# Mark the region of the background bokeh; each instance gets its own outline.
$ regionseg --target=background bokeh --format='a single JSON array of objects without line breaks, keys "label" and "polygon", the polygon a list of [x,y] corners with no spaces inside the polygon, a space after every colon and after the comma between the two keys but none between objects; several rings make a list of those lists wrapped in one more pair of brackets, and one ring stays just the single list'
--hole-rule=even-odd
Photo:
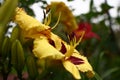
[{"label": "background bokeh", "polygon": [[[87,28],[91,27],[91,32],[94,32],[98,37],[99,35],[99,39],[90,35],[86,38],[77,46],[77,50],[87,57],[90,63],[93,67],[94,70],[96,74],[95,78],[89,79],[82,75],[82,80],[120,80],[120,0],[63,0],[65,1],[62,0],[70,9],[74,15],[74,16],[76,20],[77,24],[83,23],[88,24],[88,23],[90,24],[86,26]],[[40,21],[43,22],[44,16],[43,10],[45,10],[45,8],[49,3],[50,5],[50,0],[19,0],[19,2],[18,6],[24,8],[26,12],[30,15],[34,17]],[[52,31],[59,36],[64,40],[67,41],[65,32],[64,27],[66,27],[61,24],[63,23],[59,23],[57,27]],[[8,73],[10,68],[11,70],[11,67],[8,67],[9,63],[9,60],[7,59],[4,61],[1,60],[1,54],[0,57],[0,80],[2,80],[1,74],[2,75],[4,71],[3,68],[3,63],[5,63],[5,72],[7,69]],[[15,24],[10,22],[11,21],[6,21],[10,23],[11,24],[6,26],[8,26],[5,35],[7,34],[8,35],[12,34],[12,28],[16,26]],[[29,45],[31,49],[31,44],[29,44],[33,41],[29,41],[29,42],[21,46],[24,46],[24,49],[26,49],[26,53],[30,54],[29,50],[27,49],[25,45]],[[57,20],[53,17],[52,16],[50,26],[53,26],[56,21]],[[56,80],[61,79],[60,76],[57,75],[57,77],[51,79],[47,79],[47,78],[44,80]],[[26,73],[24,73],[24,77],[28,76],[28,74]],[[11,73],[14,73],[15,71],[16,70],[12,69]],[[4,0],[0,0],[1,6]],[[63,80],[67,80],[69,79],[65,79]],[[34,58],[29,57],[32,59]],[[35,77],[34,75],[31,76]],[[1,42],[2,40],[2,39],[0,40]],[[45,74],[41,75],[44,76],[44,75]],[[48,76],[49,78],[51,77],[49,76]],[[9,53],[11,52],[6,52]],[[14,75],[9,75],[12,76]],[[1,28],[1,24],[0,26]]]}]

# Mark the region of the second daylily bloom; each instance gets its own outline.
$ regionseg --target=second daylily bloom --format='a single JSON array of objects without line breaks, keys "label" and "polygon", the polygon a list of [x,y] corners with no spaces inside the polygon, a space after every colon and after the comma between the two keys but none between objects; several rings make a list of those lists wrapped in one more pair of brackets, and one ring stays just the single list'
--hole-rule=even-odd
[{"label": "second daylily bloom", "polygon": [[78,30],[77,28],[74,32],[73,30],[74,35],[78,38],[81,36],[81,31],[85,31],[85,34],[83,38],[86,39],[95,38],[99,40],[100,40],[100,38],[96,33],[92,32],[92,27],[90,23],[86,22],[80,22],[78,25]]},{"label": "second daylily bloom", "polygon": [[94,72],[86,57],[80,54],[75,48],[81,40],[84,34],[80,34],[82,35],[78,41],[76,43],[76,37],[72,42],[71,40],[70,45],[63,41],[61,38],[54,34],[50,31],[50,27],[43,24],[38,21],[25,13],[22,9],[18,8],[17,7],[15,18],[15,22],[19,24],[21,29],[22,29],[25,34],[26,32],[26,36],[25,37],[33,38],[34,40],[34,45],[33,52],[36,57],[40,59],[45,59],[43,58],[49,59],[47,58],[54,60],[60,60],[63,64],[63,65],[67,71],[69,71],[76,79],[80,79],[81,77],[79,73],[79,71],[84,72],[86,72],[88,75],[88,77],[93,77],[94,73]]}]

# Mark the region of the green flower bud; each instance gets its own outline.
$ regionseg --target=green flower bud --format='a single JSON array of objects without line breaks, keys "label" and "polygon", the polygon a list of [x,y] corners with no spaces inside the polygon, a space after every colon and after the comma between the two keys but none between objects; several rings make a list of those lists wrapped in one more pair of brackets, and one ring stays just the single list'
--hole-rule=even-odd
[{"label": "green flower bud", "polygon": [[9,57],[11,45],[10,38],[9,37],[5,37],[4,42],[3,40],[2,51],[2,59],[4,60],[8,57]]},{"label": "green flower bud", "polygon": [[17,25],[15,28],[14,26],[11,36],[11,38],[10,38],[12,42],[13,42],[18,39],[19,39],[20,36],[18,35],[20,35],[19,28]]},{"label": "green flower bud", "polygon": [[28,56],[27,59],[27,63],[26,61],[27,67],[29,74],[31,80],[35,80],[38,73],[37,70],[36,64],[34,58],[32,56]]},{"label": "green flower bud", "polygon": [[24,53],[21,43],[20,44],[19,40],[17,40],[12,44],[11,53],[11,62],[13,66],[17,71],[19,73],[21,73],[24,67],[25,61]]}]

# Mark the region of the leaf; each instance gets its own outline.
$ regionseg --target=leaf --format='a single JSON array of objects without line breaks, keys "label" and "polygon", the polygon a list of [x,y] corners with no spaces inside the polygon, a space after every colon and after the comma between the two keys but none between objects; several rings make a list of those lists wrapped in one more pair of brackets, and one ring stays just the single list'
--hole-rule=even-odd
[{"label": "leaf", "polygon": [[116,67],[113,68],[108,70],[107,70],[102,77],[103,77],[103,79],[109,76],[113,73],[119,70],[120,68]]},{"label": "leaf", "polygon": [[[4,36],[7,29],[7,27],[5,27],[11,18],[11,17],[13,14],[18,2],[18,0],[13,0],[15,1],[10,0],[6,0],[2,6],[0,8],[0,45],[2,45],[3,39],[4,41]],[[0,48],[1,50],[1,47]]]},{"label": "leaf", "polygon": [[[18,0],[13,0],[15,1],[10,0],[6,0],[4,4],[0,7],[0,26],[3,25],[1,26],[5,26],[8,22],[13,14],[15,9],[17,6]],[[6,13],[7,13],[7,14],[6,15]]]},{"label": "leaf", "polygon": [[103,80],[99,75],[99,73],[98,75],[95,71],[95,76],[96,80]]},{"label": "leaf", "polygon": [[102,13],[106,13],[107,12],[112,8],[114,8],[106,3],[103,3],[102,5],[101,3]]}]

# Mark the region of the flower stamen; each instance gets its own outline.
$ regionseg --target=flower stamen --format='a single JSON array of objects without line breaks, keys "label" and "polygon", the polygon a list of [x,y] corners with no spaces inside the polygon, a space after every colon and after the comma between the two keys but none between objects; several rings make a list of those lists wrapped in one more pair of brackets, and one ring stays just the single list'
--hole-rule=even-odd
[{"label": "flower stamen", "polygon": [[[45,16],[44,23],[44,24],[48,26],[50,24],[51,20],[51,11],[48,15],[48,17]],[[45,15],[46,15],[46,14],[43,10],[44,14]]]},{"label": "flower stamen", "polygon": [[74,46],[76,47],[78,44],[79,46],[79,44],[82,40],[85,33],[85,31],[82,31],[81,34],[81,36]]},{"label": "flower stamen", "polygon": [[79,44],[82,40],[85,33],[85,31],[81,31],[81,36],[77,42],[76,36],[73,36],[73,39],[71,41],[69,35],[68,38],[70,41],[70,46],[68,51],[66,52],[68,53],[65,53],[66,58],[68,58],[73,54],[74,50],[75,49],[78,44],[79,46]]},{"label": "flower stamen", "polygon": [[51,29],[54,29],[58,24],[60,20],[61,14],[61,13],[60,11],[57,22],[56,23]]}]

